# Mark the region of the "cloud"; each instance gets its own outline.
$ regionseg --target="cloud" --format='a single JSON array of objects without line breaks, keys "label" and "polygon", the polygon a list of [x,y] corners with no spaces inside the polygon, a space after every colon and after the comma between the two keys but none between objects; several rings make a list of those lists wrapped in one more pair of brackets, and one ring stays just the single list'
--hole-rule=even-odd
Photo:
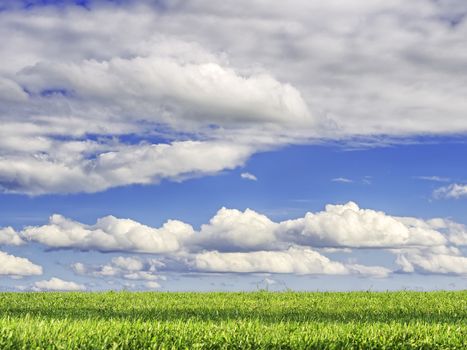
[{"label": "cloud", "polygon": [[[454,274],[459,268],[449,267],[449,263],[463,263],[463,253],[459,248],[467,245],[467,229],[465,225],[443,218],[424,219],[392,216],[380,211],[360,208],[354,201],[345,204],[327,205],[323,211],[309,212],[300,218],[275,222],[264,215],[249,209],[242,210],[221,208],[209,221],[196,230],[189,224],[176,220],[169,220],[159,228],[151,227],[129,219],[121,219],[111,216],[100,218],[93,226],[71,220],[59,215],[53,215],[48,224],[41,226],[28,226],[19,233],[23,239],[54,248],[89,250],[105,252],[119,251],[129,253],[157,254],[157,258],[117,257],[102,265],[87,265],[80,262],[73,265],[73,270],[78,274],[102,278],[115,278],[147,281],[163,279],[163,273],[169,271],[189,271],[255,273],[260,272],[304,274],[357,274],[385,277],[391,272],[388,268],[380,266],[368,266],[357,264],[351,255],[348,263],[333,261],[323,254],[341,252],[354,255],[360,249],[373,249],[389,252],[397,256],[397,262],[405,272],[421,270],[436,273],[451,269]],[[439,264],[430,268],[427,263],[432,258]]]},{"label": "cloud", "polygon": [[11,227],[3,227],[5,228],[0,228],[0,244],[9,245],[20,245],[24,243],[24,242],[17,232]]},{"label": "cloud", "polygon": [[250,209],[246,209],[244,212],[234,209],[221,208],[210,221],[209,224],[202,225],[199,233],[194,236],[192,243],[208,249],[214,249],[223,251],[228,250],[258,250],[270,248],[274,245],[276,240],[275,231],[277,224],[270,220],[269,218]]},{"label": "cloud", "polygon": [[313,250],[292,247],[285,251],[260,251],[245,253],[238,252],[232,253],[222,253],[215,251],[201,253],[196,255],[192,263],[194,268],[199,271],[222,272],[249,273],[258,272],[281,273],[290,273],[302,275],[307,274],[319,274],[344,275],[353,273],[367,275],[373,275],[381,277],[387,276],[391,270],[381,267],[371,267],[359,265],[348,265],[333,261]]},{"label": "cloud", "polygon": [[303,218],[288,220],[276,223],[265,216],[247,208],[244,212],[233,209],[221,208],[207,225],[201,225],[201,230],[193,236],[191,243],[202,248],[223,251],[233,251],[282,249],[291,244],[298,244],[312,247],[333,248],[385,248],[409,246],[445,246],[449,241],[454,244],[464,242],[467,231],[463,225],[444,219],[423,220],[415,218],[390,216],[382,212],[369,209],[361,209],[355,202],[350,202],[343,205],[327,205],[325,211],[313,213],[308,211]]},{"label": "cloud", "polygon": [[[275,104],[282,108],[274,113],[271,101],[255,101],[255,91],[261,94],[268,89],[261,84],[272,84],[272,90],[281,94],[280,84],[264,75],[252,80],[240,78],[233,79],[240,84],[244,81],[247,86],[240,86],[238,91],[248,93],[244,96],[253,104],[251,111],[243,110],[222,111],[217,108],[249,108],[244,100],[234,102],[231,90],[225,98],[212,94],[221,91],[214,83],[222,80],[224,75],[231,79],[234,73],[229,69],[226,73],[218,66],[207,64],[186,72],[174,81],[180,93],[192,94],[203,93],[201,97],[186,97],[188,102],[176,99],[170,104],[173,99],[167,92],[156,90],[142,82],[134,82],[135,87],[158,94],[162,100],[158,103],[153,95],[146,96],[147,101],[133,101],[135,96],[144,95],[141,91],[125,91],[122,96],[116,96],[106,89],[115,86],[129,87],[127,79],[137,74],[130,70],[128,77],[119,77],[120,84],[111,81],[104,87],[100,86],[93,89],[85,81],[83,88],[91,89],[88,95],[79,95],[77,87],[63,87],[58,90],[73,90],[77,100],[53,102],[55,107],[64,104],[68,115],[70,107],[78,113],[65,118],[60,110],[51,112],[47,110],[50,96],[30,108],[38,113],[27,117],[10,116],[11,108],[6,111],[0,135],[4,136],[0,144],[3,155],[0,159],[0,191],[36,195],[51,193],[97,192],[113,187],[134,184],[153,184],[165,179],[179,180],[201,175],[208,175],[242,166],[251,154],[271,146],[271,138],[267,132],[262,136],[258,134],[255,141],[243,142],[253,129],[246,127],[247,131],[225,132],[225,128],[238,124],[235,118],[240,118],[243,123],[267,123],[270,116],[273,130],[277,119],[288,115],[283,108],[293,108],[294,103],[288,95]],[[145,140],[156,127],[162,129],[162,136],[171,139],[176,138],[179,132],[190,132],[191,139],[177,141],[153,144]],[[137,144],[120,143],[116,138],[125,133],[136,133]],[[108,99],[107,104],[119,112],[103,111],[102,100]],[[98,141],[87,140],[85,136],[90,133],[103,136]],[[36,93],[33,86],[27,86],[29,93],[39,95],[45,88],[38,87]],[[204,118],[209,115],[225,117],[216,121]],[[78,79],[84,79],[82,70],[76,67]],[[29,78],[35,70],[30,67],[24,75]],[[177,110],[186,102],[187,114]],[[232,106],[216,106],[213,100],[220,104],[224,101]],[[260,113],[261,104],[272,110]],[[128,105],[115,107],[114,100]],[[292,91],[292,95],[296,94],[293,89],[286,86],[284,92]],[[92,106],[82,106],[83,100],[88,101]],[[196,84],[192,89],[187,89],[187,83]],[[89,77],[90,81],[95,81],[93,70]],[[173,111],[163,111],[159,104]],[[197,103],[201,104],[199,111],[193,105]],[[167,87],[166,82],[162,81],[159,86]],[[271,94],[265,94],[263,98],[271,98]],[[144,72],[140,73],[143,79],[147,76]],[[24,78],[23,86],[27,85],[27,78]],[[110,95],[100,96],[98,91]],[[174,79],[174,73],[166,76]],[[282,119],[289,122],[293,117]],[[156,59],[155,66],[161,68]],[[100,117],[91,118],[95,113]],[[141,108],[139,113],[134,106]],[[27,112],[17,111],[22,115]],[[31,99],[42,99],[37,96]],[[43,107],[45,115],[41,115]]]},{"label": "cloud", "polygon": [[353,181],[353,180],[343,177],[337,177],[339,178],[335,178],[331,179],[332,182],[347,183],[352,183]]},{"label": "cloud", "polygon": [[467,227],[463,224],[458,223],[453,221],[449,219],[435,218],[427,220],[423,220],[415,218],[407,217],[399,217],[398,219],[407,224],[412,226],[421,228],[422,229],[435,230],[443,234],[450,243],[454,245],[459,246],[467,245]]},{"label": "cloud", "polygon": [[[238,2],[227,2],[222,8],[209,6],[209,2],[189,2],[179,7],[170,7],[165,13],[167,17],[184,19],[183,25],[172,25],[169,30],[172,35],[182,35],[209,47],[220,49],[228,47],[230,61],[245,64],[252,61],[261,63],[274,73],[292,82],[302,93],[315,115],[327,120],[340,133],[379,134],[383,133],[402,134],[426,132],[433,133],[466,130],[466,124],[460,119],[465,108],[460,92],[455,90],[456,85],[463,91],[466,86],[456,74],[463,71],[462,60],[466,54],[461,50],[462,37],[467,29],[463,20],[454,28],[448,19],[465,11],[465,4],[457,6],[455,10],[448,11],[438,2],[420,0],[415,4],[399,1],[378,1],[367,4],[357,1],[343,2],[336,0],[325,3],[317,2],[294,1],[269,7],[260,1],[248,1],[248,13],[241,10]],[[449,116],[450,125],[443,125],[437,117],[444,110]],[[447,77],[454,79],[440,83],[447,89],[433,83]],[[441,56],[439,52],[448,52],[450,56]],[[187,34],[185,25],[193,29]],[[256,42],[264,43],[260,48]]]},{"label": "cloud", "polygon": [[467,196],[467,185],[459,184],[452,184],[447,186],[441,187],[437,189],[433,192],[433,196],[438,199],[445,198],[452,198],[456,199]]},{"label": "cloud", "polygon": [[33,286],[33,290],[44,291],[42,290],[51,291],[82,291],[86,289],[85,285],[80,284],[70,281],[65,281],[61,279],[56,277],[52,277],[51,279],[34,282]]},{"label": "cloud", "polygon": [[72,265],[72,269],[78,274],[102,278],[118,278],[130,280],[141,280],[152,281],[160,279],[164,279],[164,277],[158,273],[159,269],[165,267],[164,263],[156,259],[145,259],[143,260],[137,257],[124,257],[120,256],[112,259],[110,263],[97,266],[88,266],[82,263],[76,263]]},{"label": "cloud", "polygon": [[256,176],[248,172],[243,172],[245,173],[241,173],[241,175],[240,175],[242,179],[250,180],[252,181],[256,181],[258,180]]},{"label": "cloud", "polygon": [[[192,62],[182,63],[175,57],[160,57],[151,55],[146,57],[124,58],[113,58],[107,61],[85,60],[78,63],[41,62],[20,72],[21,84],[32,93],[39,94],[52,86],[59,87],[59,91],[71,91],[74,96],[92,103],[113,103],[120,107],[121,112],[130,115],[149,116],[153,121],[181,127],[180,123],[201,122],[225,126],[240,122],[251,123],[270,123],[307,125],[312,122],[310,113],[298,90],[288,84],[282,84],[267,73],[242,76],[229,67],[224,67],[216,62]],[[164,113],[164,109],[175,113]]]},{"label": "cloud", "polygon": [[402,250],[399,254],[396,261],[401,268],[403,272],[410,273],[416,271],[423,273],[446,274],[467,275],[467,257],[462,256],[459,250],[455,248],[447,248],[443,247],[436,249],[422,249]]},{"label": "cloud", "polygon": [[0,59],[0,191],[37,195],[51,193],[95,192],[132,184],[155,184],[164,179],[179,180],[192,176],[208,175],[242,166],[253,153],[285,146],[332,139],[348,140],[354,137],[431,135],[467,133],[466,108],[465,53],[463,49],[467,28],[461,15],[467,11],[466,5],[459,0],[454,7],[427,0],[417,0],[416,4],[396,0],[371,2],[331,0],[325,3],[296,0],[270,7],[261,1],[224,1],[220,7],[205,1],[188,1],[181,4],[164,3],[162,7],[153,6],[152,2],[91,4],[89,10],[78,6],[34,6],[26,10],[13,5],[0,13],[0,32],[3,54]]},{"label": "cloud", "polygon": [[[73,58],[63,54],[63,47],[51,56],[48,47],[30,55],[12,43],[12,54],[26,58],[26,62],[12,67],[4,65],[6,75],[15,77],[16,81],[0,77],[0,91],[7,102],[0,109],[2,122],[0,148],[0,191],[37,195],[51,193],[97,192],[113,187],[134,184],[156,184],[163,179],[180,180],[195,176],[208,175],[241,166],[250,155],[272,145],[271,133],[284,133],[277,127],[283,125],[300,125],[313,123],[313,119],[299,91],[287,83],[282,83],[267,72],[240,72],[219,54],[213,54],[195,42],[181,40],[161,33],[148,42],[143,38],[132,38],[140,43],[134,48],[116,47],[114,55],[103,59],[98,52],[83,53],[78,45],[70,48]],[[108,40],[101,41],[98,13],[105,17],[113,14],[103,9],[84,13],[71,10],[67,13],[78,21],[85,15],[85,21],[96,34],[95,39],[110,49]],[[26,27],[43,26],[33,15],[28,21],[19,11],[11,13],[22,32],[22,40],[29,41],[32,34]],[[53,11],[43,13],[39,8],[30,10],[68,33],[75,31]],[[128,8],[133,15],[148,14],[152,17],[158,14],[148,9],[141,14],[137,8]],[[118,138],[129,133],[135,141],[123,143]],[[130,21],[137,18],[125,11],[119,14]],[[155,132],[165,143],[151,143]],[[260,125],[264,131],[257,131],[255,125]],[[84,33],[73,33],[77,38]],[[253,132],[256,136],[254,143],[251,136]],[[9,29],[0,27],[0,32]],[[88,134],[96,136],[90,140]],[[152,33],[158,32],[147,28]]]},{"label": "cloud", "polygon": [[416,176],[415,179],[423,180],[437,182],[449,182],[450,180],[450,178],[437,176]]},{"label": "cloud", "polygon": [[278,230],[280,236],[283,240],[318,247],[386,247],[419,245],[426,246],[447,244],[447,240],[440,232],[428,227],[421,227],[418,222],[408,222],[381,212],[368,209],[361,209],[355,202],[349,202],[343,205],[326,205],[325,211],[315,213],[307,212],[303,218],[281,222]]},{"label": "cloud", "polygon": [[274,222],[264,215],[247,208],[244,212],[235,209],[221,208],[211,219],[209,223],[201,225],[199,231],[195,231],[191,225],[177,220],[169,220],[159,228],[150,227],[129,219],[122,219],[111,216],[101,218],[93,225],[88,225],[77,222],[56,214],[51,217],[48,224],[41,226],[28,226],[21,231],[21,236],[25,239],[56,248],[75,248],[83,250],[116,251],[151,253],[170,253],[201,250],[236,251],[282,250],[291,245],[300,245],[319,248],[370,248],[427,247],[444,246],[450,244],[464,245],[467,233],[465,226],[446,219],[437,218],[429,220],[424,220],[412,217],[398,217],[370,209],[361,209],[354,201],[338,205],[327,205],[324,211],[306,213],[304,217],[278,222]]},{"label": "cloud", "polygon": [[106,147],[93,144],[74,145],[78,150],[72,149],[73,145],[69,145],[69,152],[53,156],[22,155],[0,158],[0,190],[3,186],[5,191],[15,193],[26,193],[30,194],[90,192],[102,191],[111,187],[133,184],[146,184],[157,183],[164,179],[178,180],[196,176],[214,174],[220,171],[234,168],[243,164],[252,151],[250,147],[219,142],[187,141],[181,141],[168,144],[143,144],[128,146],[118,146],[116,150],[97,153],[94,158],[85,158],[81,152],[93,147],[99,148]]},{"label": "cloud", "polygon": [[26,92],[22,89],[20,85],[13,81],[9,79],[3,78],[0,75],[0,99],[4,102],[26,102],[28,96]]},{"label": "cloud", "polygon": [[160,228],[152,228],[129,219],[120,219],[110,216],[101,218],[93,225],[86,225],[66,218],[60,215],[52,215],[48,224],[40,227],[28,227],[23,230],[23,234],[26,239],[38,242],[54,248],[74,248],[86,250],[113,251],[129,251],[151,253],[160,253],[173,252],[181,249],[184,241],[194,233],[193,228],[189,225],[176,220],[169,220]]},{"label": "cloud", "polygon": [[154,281],[149,281],[145,283],[144,286],[149,289],[157,289],[161,288],[161,285],[158,283]]},{"label": "cloud", "polygon": [[0,250],[0,275],[5,275],[10,276],[14,278],[19,278],[24,276],[41,275],[43,271],[41,266],[37,265],[33,263],[29,260],[25,258],[19,257],[14,256]]}]

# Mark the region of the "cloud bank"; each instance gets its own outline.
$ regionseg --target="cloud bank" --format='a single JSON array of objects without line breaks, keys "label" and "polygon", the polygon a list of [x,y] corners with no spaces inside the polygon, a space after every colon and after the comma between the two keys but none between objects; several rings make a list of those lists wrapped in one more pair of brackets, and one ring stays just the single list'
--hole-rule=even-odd
[{"label": "cloud bank", "polygon": [[413,217],[398,217],[370,209],[361,209],[354,201],[345,204],[327,205],[323,211],[306,213],[303,217],[279,222],[274,222],[266,216],[250,209],[242,210],[221,208],[207,224],[203,224],[198,230],[180,220],[169,220],[160,227],[151,227],[129,219],[122,219],[111,216],[101,218],[94,224],[88,225],[54,214],[47,225],[26,227],[17,234],[20,239],[41,244],[47,247],[90,251],[155,254],[157,258],[144,259],[123,256],[115,258],[108,264],[92,266],[80,263],[73,265],[75,273],[97,277],[112,277],[131,280],[158,280],[168,271],[253,273],[327,274],[334,275],[354,274],[381,277],[389,275],[394,270],[383,266],[366,266],[355,261],[345,262],[332,260],[326,254],[346,251],[352,257],[353,250],[370,249],[387,252],[395,255],[395,264],[399,266],[402,273],[414,272],[464,274],[465,258],[462,250],[467,244],[467,226],[446,219],[438,218],[426,220]]},{"label": "cloud bank", "polygon": [[[70,4],[59,6],[33,6],[25,10],[11,3],[0,14],[1,57],[0,68],[0,191],[36,195],[52,193],[99,192],[113,187],[134,184],[153,184],[165,179],[177,181],[195,176],[208,175],[242,166],[252,154],[292,144],[359,137],[461,134],[467,131],[464,44],[467,28],[463,15],[467,10],[466,2],[459,0],[450,2],[419,0],[409,3],[400,0],[364,2],[358,0],[325,2],[296,0],[271,6],[261,1],[225,1],[221,7],[206,1],[162,2],[157,7],[150,0],[133,3],[92,2],[88,9]],[[447,189],[446,197],[457,191]]]}]

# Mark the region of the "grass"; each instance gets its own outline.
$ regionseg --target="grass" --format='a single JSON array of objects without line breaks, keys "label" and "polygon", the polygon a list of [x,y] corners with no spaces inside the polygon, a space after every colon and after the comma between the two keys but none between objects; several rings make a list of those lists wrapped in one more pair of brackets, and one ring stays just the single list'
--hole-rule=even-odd
[{"label": "grass", "polygon": [[455,292],[401,292],[301,293],[289,292],[279,293],[265,292],[243,293],[155,293],[148,292],[62,293],[0,293],[0,349],[237,349],[339,349],[343,348],[366,349],[467,349],[467,291]]}]

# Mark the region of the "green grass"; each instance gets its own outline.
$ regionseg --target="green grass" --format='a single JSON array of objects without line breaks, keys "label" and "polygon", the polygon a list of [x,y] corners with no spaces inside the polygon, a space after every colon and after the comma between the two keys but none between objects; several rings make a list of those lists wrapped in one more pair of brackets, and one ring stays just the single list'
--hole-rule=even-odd
[{"label": "green grass", "polygon": [[0,293],[0,349],[195,349],[199,348],[214,349],[339,349],[343,348],[370,349],[467,349],[467,291],[457,292],[390,292],[384,293],[362,292],[340,293],[274,293],[266,292],[244,293],[148,293],[115,292],[97,293]]}]

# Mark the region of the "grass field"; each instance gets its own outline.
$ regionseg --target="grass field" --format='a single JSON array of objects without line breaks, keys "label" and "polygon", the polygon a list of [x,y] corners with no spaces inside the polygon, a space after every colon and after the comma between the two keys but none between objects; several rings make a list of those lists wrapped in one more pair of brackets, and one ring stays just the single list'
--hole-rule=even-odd
[{"label": "grass field", "polygon": [[143,349],[194,349],[198,348],[215,349],[227,348],[232,349],[298,349],[309,348],[337,349],[344,348],[367,349],[467,349],[467,291],[459,292],[401,292],[301,293],[289,292],[279,293],[265,292],[243,293],[143,293],[121,292],[89,293],[0,293],[0,349]]}]

